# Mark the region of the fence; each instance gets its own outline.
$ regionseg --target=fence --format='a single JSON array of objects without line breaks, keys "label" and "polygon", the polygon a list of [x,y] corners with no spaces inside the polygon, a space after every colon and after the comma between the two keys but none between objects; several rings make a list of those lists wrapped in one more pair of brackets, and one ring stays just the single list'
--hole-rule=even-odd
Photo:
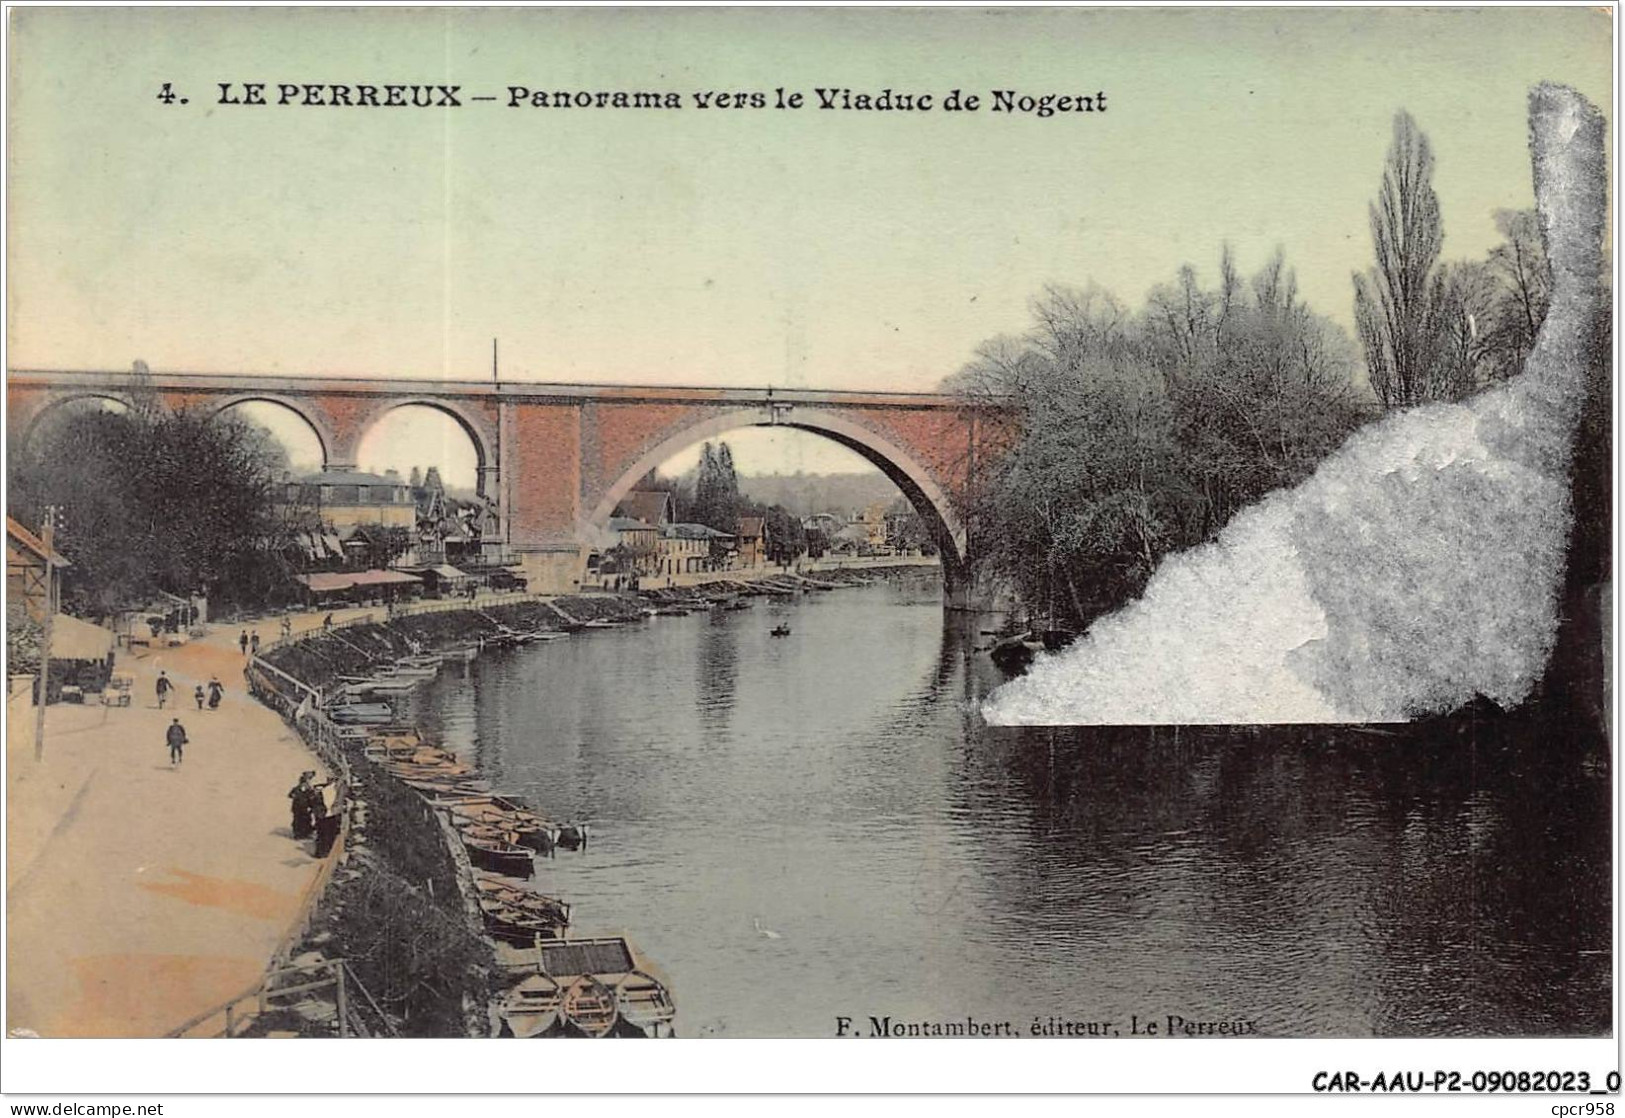
[{"label": "fence", "polygon": [[[367,1033],[347,997],[347,983],[352,983],[376,1012],[378,1030],[393,1032],[388,1020],[342,959],[327,961],[328,977],[287,987],[276,987],[277,980],[291,975],[304,976],[310,972],[287,966],[294,950],[307,934],[321,900],[339,866],[346,860],[351,824],[353,776],[341,746],[339,728],[321,712],[307,708],[303,697],[297,703],[268,682],[261,669],[292,683],[314,698],[319,692],[256,656],[244,673],[254,696],[288,720],[328,767],[337,782],[333,808],[340,822],[334,843],[302,895],[297,914],[280,939],[265,974],[238,995],[188,1020],[165,1036],[234,1036],[242,1023],[266,1012],[272,999],[305,994],[330,987],[336,990],[339,1036]],[[254,1012],[246,1016],[242,1007],[252,1000]],[[220,1031],[208,1031],[210,1025],[219,1024]]]}]

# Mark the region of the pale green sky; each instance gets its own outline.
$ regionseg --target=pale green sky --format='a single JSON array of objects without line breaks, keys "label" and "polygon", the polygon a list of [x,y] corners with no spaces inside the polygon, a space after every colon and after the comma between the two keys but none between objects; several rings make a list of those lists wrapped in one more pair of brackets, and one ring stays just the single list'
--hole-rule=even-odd
[{"label": "pale green sky", "polygon": [[[1101,282],[1133,305],[1188,260],[1208,274],[1226,238],[1249,271],[1281,244],[1316,309],[1350,320],[1350,273],[1370,260],[1366,216],[1396,108],[1410,109],[1434,143],[1448,257],[1479,256],[1494,242],[1493,210],[1532,204],[1524,120],[1526,88],[1543,78],[1568,82],[1606,109],[1611,105],[1611,26],[1606,12],[1549,7],[1488,9],[920,10],[23,9],[13,12],[10,340],[11,367],[124,368],[138,355],[156,369],[485,377],[494,334],[510,379],[928,390],[987,336],[1026,328],[1028,299],[1046,282]],[[1106,113],[1038,119],[995,114],[695,110],[692,91],[775,89],[947,90],[1108,93]],[[310,82],[461,83],[466,107],[455,110],[217,107],[218,81]],[[514,109],[465,101],[510,86],[679,91],[682,111]],[[191,102],[164,106],[155,97],[166,80]]]}]

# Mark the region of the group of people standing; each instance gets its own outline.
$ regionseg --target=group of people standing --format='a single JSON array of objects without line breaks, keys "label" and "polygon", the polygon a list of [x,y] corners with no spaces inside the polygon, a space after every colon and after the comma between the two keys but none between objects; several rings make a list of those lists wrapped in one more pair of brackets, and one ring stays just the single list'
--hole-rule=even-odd
[{"label": "group of people standing", "polygon": [[256,628],[252,632],[248,630],[242,630],[238,640],[239,646],[244,656],[257,655],[260,645],[260,637]]},{"label": "group of people standing", "polygon": [[322,789],[330,787],[331,781],[315,783],[316,771],[311,770],[301,773],[298,782],[288,793],[291,811],[291,833],[297,841],[315,836],[313,855],[318,858],[326,857],[331,850],[339,831],[341,804],[335,803],[330,809]]}]

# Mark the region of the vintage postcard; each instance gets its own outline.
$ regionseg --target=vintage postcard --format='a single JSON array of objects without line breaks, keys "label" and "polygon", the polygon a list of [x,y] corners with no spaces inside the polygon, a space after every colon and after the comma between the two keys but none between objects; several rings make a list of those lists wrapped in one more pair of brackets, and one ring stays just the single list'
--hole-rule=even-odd
[{"label": "vintage postcard", "polygon": [[[5,1039],[8,1091],[271,1090],[266,1040],[678,1038],[679,1045],[555,1047],[600,1073],[587,1085],[534,1076],[554,1058],[485,1061],[477,1082],[361,1044],[301,1075],[299,1090],[864,1089],[1596,1094],[1617,1092],[1612,617],[1614,15],[1612,8],[8,8],[6,441],[7,604]],[[807,1040],[822,1072],[739,1070],[727,1039]],[[88,1040],[171,1038],[128,1065],[87,1060]]]}]

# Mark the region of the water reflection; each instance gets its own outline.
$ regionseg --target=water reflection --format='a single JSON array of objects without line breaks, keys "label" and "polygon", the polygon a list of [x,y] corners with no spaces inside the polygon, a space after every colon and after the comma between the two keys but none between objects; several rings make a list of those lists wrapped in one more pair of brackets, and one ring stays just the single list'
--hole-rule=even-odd
[{"label": "water reflection", "polygon": [[[1608,783],[1580,772],[1581,745],[1546,729],[1395,737],[1323,727],[1221,731],[1183,728],[985,728],[974,712],[995,679],[973,623],[944,618],[934,587],[879,585],[593,633],[483,659],[425,689],[425,721],[455,749],[475,749],[500,783],[554,814],[594,820],[593,850],[543,865],[541,887],[573,899],[581,932],[625,930],[668,971],[677,994],[683,1035],[828,1036],[836,1015],[1013,1020],[1058,1014],[1126,1022],[1130,1014],[1255,1020],[1269,1036],[1606,1033],[1612,984]],[[780,619],[793,623],[789,639],[767,635]]]}]

